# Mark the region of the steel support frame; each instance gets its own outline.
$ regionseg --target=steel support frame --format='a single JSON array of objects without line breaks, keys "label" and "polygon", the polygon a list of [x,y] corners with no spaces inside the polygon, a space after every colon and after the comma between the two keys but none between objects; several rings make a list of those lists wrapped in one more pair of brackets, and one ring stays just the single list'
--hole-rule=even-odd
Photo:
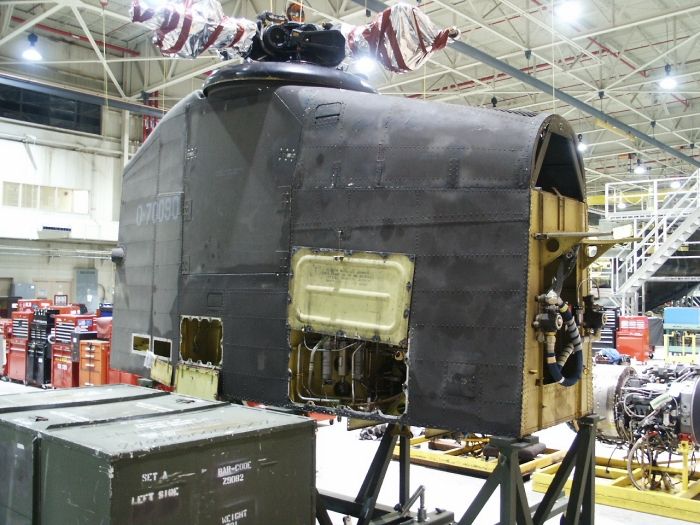
[{"label": "steel support frame", "polygon": [[[410,497],[410,427],[393,424],[388,424],[359,492],[355,498],[326,491],[317,491],[316,504],[316,515],[319,525],[332,525],[327,511],[336,512],[358,518],[357,525],[398,525],[416,523],[416,515],[403,508]],[[400,479],[399,502],[394,508],[376,503],[398,439],[400,449],[399,458]],[[442,510],[427,513],[426,520],[433,525],[449,525],[453,523],[454,513]]]},{"label": "steel support frame", "polygon": [[[491,443],[497,447],[500,453],[497,467],[489,477],[457,525],[468,525],[473,523],[497,488],[500,488],[500,525],[541,525],[563,511],[561,525],[594,525],[595,483],[595,439],[598,416],[592,415],[580,419],[578,432],[544,497],[539,504],[531,508],[528,505],[518,459],[518,451],[531,443],[515,438],[492,437]],[[574,470],[573,484],[568,500],[564,496],[563,491],[568,478]]]}]

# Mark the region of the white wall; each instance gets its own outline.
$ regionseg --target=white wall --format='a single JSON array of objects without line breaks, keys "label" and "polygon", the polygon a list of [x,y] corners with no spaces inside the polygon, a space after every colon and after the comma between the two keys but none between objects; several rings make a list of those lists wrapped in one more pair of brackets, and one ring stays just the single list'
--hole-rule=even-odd
[{"label": "white wall", "polygon": [[[74,132],[0,118],[0,278],[11,278],[14,283],[32,283],[49,294],[65,292],[69,295],[69,300],[75,300],[75,269],[93,268],[98,271],[98,301],[112,302],[114,286],[114,265],[105,257],[116,243],[117,237],[122,174],[124,164],[121,131],[124,112],[103,108],[103,136]],[[89,197],[87,213],[64,213],[33,208],[3,206],[3,185],[5,181],[27,184],[88,191]],[[69,238],[51,241],[41,240],[39,232],[43,226],[70,228]],[[130,119],[130,136],[140,141],[141,118],[133,115]],[[138,144],[131,140],[127,148],[133,153]]]},{"label": "white wall", "polygon": [[[14,283],[69,283],[67,289],[61,290],[69,295],[69,301],[74,300],[75,296],[75,270],[81,268],[92,268],[97,269],[99,302],[112,302],[114,287],[114,264],[109,260],[97,260],[84,254],[86,250],[108,252],[113,245],[60,242],[30,241],[24,241],[12,239],[0,239],[0,278],[12,278]],[[78,258],[65,255],[80,250],[84,258]],[[46,256],[47,252],[64,255]]]},{"label": "white wall", "polygon": [[[85,214],[52,212],[36,209],[0,205],[0,237],[27,239],[38,239],[37,231],[44,226],[71,228],[70,238],[106,241],[117,241],[119,196],[123,166],[121,141],[115,138],[70,133],[3,119],[0,122],[0,204],[2,203],[2,182],[7,181],[89,191],[89,212]],[[121,124],[121,112],[105,111],[103,127],[112,130]]]}]

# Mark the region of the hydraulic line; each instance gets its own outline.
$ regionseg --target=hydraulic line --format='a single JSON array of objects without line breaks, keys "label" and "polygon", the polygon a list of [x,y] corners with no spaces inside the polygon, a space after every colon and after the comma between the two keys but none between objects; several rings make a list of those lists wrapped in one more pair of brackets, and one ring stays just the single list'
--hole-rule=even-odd
[{"label": "hydraulic line", "polygon": [[[577,326],[567,303],[560,299],[558,299],[559,312],[564,322],[564,328],[569,340],[568,344],[564,348],[558,360],[555,352],[556,344],[556,333],[547,333],[545,338],[546,344],[546,359],[548,370],[554,381],[566,387],[575,385],[581,377],[583,372],[583,355],[582,340]],[[575,363],[575,369],[572,375],[566,376],[562,374],[562,368],[572,353],[574,355]]]}]

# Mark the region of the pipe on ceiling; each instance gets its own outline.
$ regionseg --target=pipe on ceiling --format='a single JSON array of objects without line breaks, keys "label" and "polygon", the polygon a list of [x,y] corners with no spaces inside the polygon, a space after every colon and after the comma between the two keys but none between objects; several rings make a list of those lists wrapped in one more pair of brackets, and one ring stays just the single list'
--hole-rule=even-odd
[{"label": "pipe on ceiling", "polygon": [[[672,147],[640,131],[547,83],[527,74],[487,53],[461,41],[454,41],[448,46],[457,52],[470,57],[484,64],[495,68],[523,83],[549,94],[553,93],[556,98],[578,109],[587,114],[600,119],[606,123],[632,135],[646,143],[666,152],[671,155],[700,169],[700,162],[684,154]],[[353,2],[376,12],[380,12],[390,6],[378,0],[353,0]]]},{"label": "pipe on ceiling", "polygon": [[[89,44],[89,40],[86,36],[73,33],[46,25],[41,23],[37,23],[33,27],[45,32],[51,33],[68,38],[85,42]],[[139,52],[128,48],[113,44],[104,42],[100,40],[94,40],[100,47],[104,46],[105,48],[116,52],[133,56],[140,56]],[[17,16],[11,16],[12,22],[25,23],[27,20]]]}]

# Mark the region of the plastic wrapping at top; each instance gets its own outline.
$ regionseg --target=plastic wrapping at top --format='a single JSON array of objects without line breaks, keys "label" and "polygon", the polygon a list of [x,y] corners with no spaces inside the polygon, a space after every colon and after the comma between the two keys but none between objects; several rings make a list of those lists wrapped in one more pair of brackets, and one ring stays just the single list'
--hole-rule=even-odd
[{"label": "plastic wrapping at top", "polygon": [[[208,49],[217,50],[224,59],[236,54],[260,60],[251,50],[264,39],[262,35],[270,25],[281,27],[289,24],[288,16],[277,17],[266,11],[259,16],[260,23],[242,18],[229,18],[224,15],[222,7],[218,0],[175,0],[159,5],[150,5],[156,0],[133,0],[131,12],[133,21],[142,23],[155,31],[154,42],[164,55],[185,58],[195,58]],[[453,28],[439,30],[419,8],[403,3],[399,3],[380,12],[369,24],[358,26],[343,24],[335,26],[307,24],[291,24],[294,28],[287,36],[317,32],[323,35],[329,29],[337,30],[345,40],[345,56],[352,58],[367,56],[373,57],[387,69],[397,73],[416,70],[436,51],[445,47],[449,38],[456,38],[459,33]],[[329,46],[328,42],[307,41],[310,36],[296,43],[292,42],[290,49],[297,52],[307,44],[317,52]],[[289,45],[283,32],[275,32],[276,38],[266,44],[276,51]],[[297,59],[309,61],[302,54]],[[343,54],[341,41],[340,46],[341,59]],[[329,65],[336,65],[339,60]]]},{"label": "plastic wrapping at top", "polygon": [[405,72],[417,69],[436,51],[446,47],[449,38],[456,38],[458,31],[453,28],[440,30],[420,9],[403,3],[399,3],[381,12],[368,24],[361,26],[340,25],[340,29],[346,39],[346,50],[348,55],[352,57],[367,55],[374,57],[386,68],[394,72]]},{"label": "plastic wrapping at top", "polygon": [[256,22],[241,18],[230,18],[224,15],[221,4],[216,0],[173,0],[166,4],[150,5],[148,1],[133,0],[131,11],[132,21],[142,23],[155,31],[154,42],[164,55],[185,58],[194,58],[208,49],[214,49],[221,52],[228,50],[234,54],[244,54],[249,50],[257,30]]}]

